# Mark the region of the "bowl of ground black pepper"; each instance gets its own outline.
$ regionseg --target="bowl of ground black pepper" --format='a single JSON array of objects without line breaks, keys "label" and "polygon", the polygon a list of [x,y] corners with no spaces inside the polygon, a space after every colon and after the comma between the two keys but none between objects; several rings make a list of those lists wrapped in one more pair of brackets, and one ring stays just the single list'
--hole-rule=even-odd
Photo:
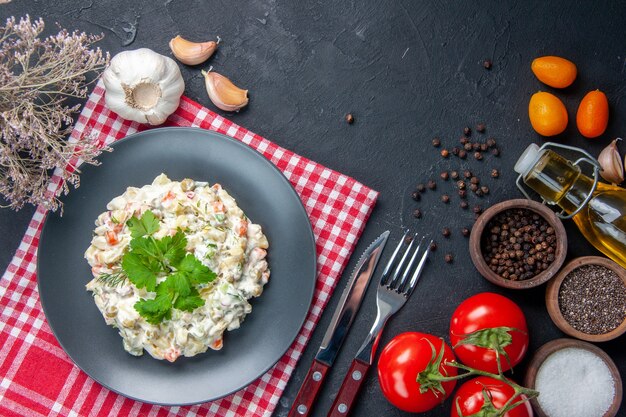
[{"label": "bowl of ground black pepper", "polygon": [[526,289],[543,284],[556,274],[565,260],[567,249],[567,236],[563,224],[553,211],[540,203],[524,199],[514,199],[495,204],[486,210],[478,219],[474,225],[470,237],[470,256],[475,266],[484,278],[497,285],[513,289]]},{"label": "bowl of ground black pepper", "polygon": [[549,315],[555,324],[567,335],[580,339],[593,342],[602,342],[614,339],[626,332],[626,271],[616,263],[606,258],[598,256],[586,256],[573,259],[568,263],[548,285],[546,292],[546,303]]}]

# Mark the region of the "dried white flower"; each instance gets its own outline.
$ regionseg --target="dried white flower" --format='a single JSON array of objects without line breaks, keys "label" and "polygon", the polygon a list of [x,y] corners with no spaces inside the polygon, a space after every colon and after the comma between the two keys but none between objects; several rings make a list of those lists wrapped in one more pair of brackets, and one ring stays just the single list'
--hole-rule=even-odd
[{"label": "dried white flower", "polygon": [[40,204],[55,212],[61,204],[56,195],[49,190],[51,174],[55,168],[59,168],[63,182],[62,189],[67,194],[70,185],[77,187],[79,183],[79,172],[75,164],[78,159],[85,163],[96,164],[95,158],[102,150],[88,137],[83,137],[73,144],[66,139],[72,130],[73,115],[79,111],[80,104],[70,106],[65,100],[86,97],[88,85],[97,79],[90,73],[103,71],[110,57],[98,48],[92,50],[89,46],[103,37],[76,32],[69,33],[63,28],[58,34],[42,39],[38,37],[45,27],[42,18],[34,21],[27,15],[18,21],[13,17],[8,19],[5,26],[0,28],[0,192],[6,202],[5,206],[17,210],[27,203]]}]

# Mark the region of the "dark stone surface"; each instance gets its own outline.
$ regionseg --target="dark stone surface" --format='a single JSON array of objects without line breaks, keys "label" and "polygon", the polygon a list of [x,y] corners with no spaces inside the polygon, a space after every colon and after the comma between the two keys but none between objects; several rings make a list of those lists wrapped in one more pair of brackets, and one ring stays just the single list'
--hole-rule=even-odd
[{"label": "dark stone surface", "polygon": [[[465,298],[483,290],[502,293],[519,303],[528,317],[531,334],[531,352],[547,341],[562,336],[549,319],[544,303],[544,287],[518,293],[494,287],[477,274],[469,258],[466,239],[457,231],[472,224],[473,214],[459,210],[456,195],[448,206],[440,202],[439,193],[452,186],[440,182],[438,192],[428,192],[418,205],[409,197],[415,183],[438,177],[440,170],[470,167],[490,185],[491,193],[479,202],[484,206],[520,195],[514,186],[512,166],[527,143],[544,141],[531,130],[527,115],[528,98],[537,90],[556,91],[539,83],[530,71],[530,63],[536,56],[557,54],[576,62],[580,74],[572,87],[556,92],[568,109],[571,124],[555,141],[582,147],[597,155],[610,139],[624,134],[626,54],[624,50],[626,7],[619,2],[426,2],[343,2],[235,1],[231,2],[118,0],[96,2],[15,0],[0,7],[0,18],[28,13],[33,17],[44,16],[51,31],[55,20],[67,28],[106,33],[100,46],[114,54],[120,50],[147,47],[168,55],[167,41],[178,33],[195,41],[219,36],[224,40],[215,56],[207,63],[250,91],[251,103],[242,113],[225,116],[285,147],[353,177],[382,192],[380,199],[357,249],[357,254],[382,231],[390,228],[396,240],[404,226],[437,236],[445,225],[455,232],[449,240],[439,239],[439,247],[410,302],[386,327],[381,345],[400,332],[414,330],[446,336],[451,312]],[[324,416],[352,359],[375,317],[375,292],[370,290],[317,403],[315,416]],[[445,147],[455,145],[464,128],[482,122],[488,126],[485,137],[494,136],[502,146],[502,156],[477,162],[471,157],[459,164],[457,159],[442,160],[430,143],[433,136],[440,136]],[[573,122],[578,103],[586,92],[600,87],[609,97],[611,115],[608,131],[599,140],[582,139]],[[336,291],[277,407],[275,416],[285,415],[319,345],[341,291]],[[32,209],[20,212],[0,211],[1,251],[0,266],[4,270],[25,231]],[[382,396],[372,368],[353,416],[408,416],[387,403]],[[182,67],[187,95],[212,109],[198,68]],[[567,226],[570,246],[569,257],[597,253],[570,222]],[[626,376],[626,352],[623,338],[599,345],[609,353]],[[424,416],[449,416],[450,401]],[[498,181],[487,177],[492,167],[502,170]],[[421,220],[414,219],[410,213],[419,205],[424,214]],[[445,252],[455,253],[454,264],[443,263]],[[343,118],[348,111],[354,115],[355,123],[349,126]],[[482,67],[485,58],[494,62],[490,71]],[[523,365],[516,374],[519,380],[523,374]]]}]

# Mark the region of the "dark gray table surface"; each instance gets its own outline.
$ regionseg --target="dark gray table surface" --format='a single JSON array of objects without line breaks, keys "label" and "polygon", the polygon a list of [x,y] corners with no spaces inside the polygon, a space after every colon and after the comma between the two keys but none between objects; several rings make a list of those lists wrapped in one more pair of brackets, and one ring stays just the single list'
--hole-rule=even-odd
[{"label": "dark gray table surface", "polygon": [[[516,300],[526,313],[531,333],[531,352],[548,341],[564,335],[550,321],[544,303],[545,287],[516,292],[492,286],[477,273],[469,258],[467,239],[460,236],[460,228],[473,224],[473,214],[459,210],[456,198],[447,207],[438,200],[439,193],[427,193],[419,206],[409,196],[416,183],[438,177],[439,170],[469,167],[487,180],[492,192],[477,203],[485,206],[521,195],[514,186],[512,166],[528,143],[544,141],[531,129],[527,114],[528,99],[536,90],[556,91],[540,83],[530,71],[530,62],[537,56],[554,54],[566,57],[577,63],[579,74],[573,86],[555,93],[563,99],[570,116],[570,125],[555,141],[584,148],[596,155],[613,138],[625,134],[626,92],[626,6],[621,2],[413,2],[406,0],[380,2],[369,0],[345,2],[242,1],[220,2],[170,0],[160,1],[70,1],[15,0],[0,7],[0,19],[27,14],[44,18],[51,32],[56,21],[66,28],[106,34],[100,46],[114,54],[122,50],[147,47],[169,55],[168,40],[178,34],[193,40],[214,39],[218,34],[223,40],[216,55],[202,67],[212,66],[250,92],[250,105],[239,114],[221,114],[282,146],[346,174],[381,192],[380,198],[355,251],[358,255],[382,230],[391,229],[394,242],[405,227],[438,236],[441,246],[427,267],[416,294],[386,328],[381,345],[403,331],[423,331],[446,337],[451,313],[462,300],[480,291],[495,291]],[[325,416],[350,362],[375,317],[375,293],[371,288],[316,405],[315,416]],[[470,158],[459,165],[458,159],[443,160],[430,144],[433,136],[440,136],[445,144],[456,144],[464,126],[486,123],[488,137],[494,136],[502,148],[502,156],[477,162]],[[578,103],[587,91],[599,88],[608,95],[611,115],[607,132],[599,139],[585,140],[573,124]],[[341,291],[335,292],[276,409],[275,416],[286,415],[330,320]],[[19,212],[0,210],[0,269],[4,270],[18,245],[34,210],[28,206]],[[408,416],[391,405],[382,396],[374,369],[368,376],[353,416]],[[184,94],[215,111],[206,94],[200,69],[180,66],[187,86]],[[597,253],[570,222],[566,224],[569,238],[569,258]],[[617,363],[622,375],[626,375],[626,351],[623,337],[601,345]],[[449,416],[450,401],[424,416]],[[454,235],[448,240],[439,237],[442,226],[450,227]],[[493,181],[487,176],[491,168],[501,169],[501,178]],[[446,251],[456,255],[453,265],[442,262]],[[425,214],[421,220],[413,219],[412,212],[418,206]],[[352,112],[356,123],[348,126],[343,115]],[[485,58],[494,61],[491,71],[482,67]],[[515,375],[521,379],[527,359]],[[451,189],[450,184],[439,183],[439,190]],[[346,273],[339,284],[340,290],[348,278]],[[347,270],[357,261],[352,258]]]}]

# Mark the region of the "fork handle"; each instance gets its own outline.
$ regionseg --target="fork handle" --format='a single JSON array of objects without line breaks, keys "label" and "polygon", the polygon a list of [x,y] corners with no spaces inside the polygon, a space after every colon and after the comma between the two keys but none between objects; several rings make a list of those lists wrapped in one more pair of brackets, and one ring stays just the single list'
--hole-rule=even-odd
[{"label": "fork handle", "polygon": [[343,381],[339,391],[327,416],[328,417],[345,417],[350,413],[355,400],[365,379],[365,377],[370,366],[370,364],[359,359],[354,359],[352,362],[348,372]]}]

